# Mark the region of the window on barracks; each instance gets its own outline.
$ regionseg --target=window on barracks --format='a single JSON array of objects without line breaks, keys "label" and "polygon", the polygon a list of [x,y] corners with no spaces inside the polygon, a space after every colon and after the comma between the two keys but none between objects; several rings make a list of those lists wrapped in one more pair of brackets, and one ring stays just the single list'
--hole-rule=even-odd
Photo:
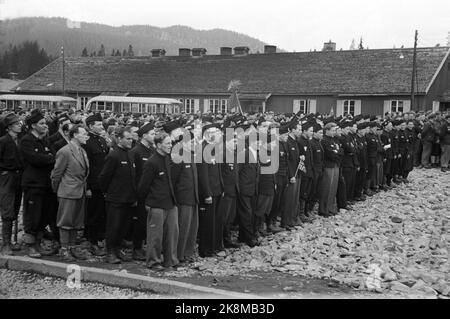
[{"label": "window on barracks", "polygon": [[102,102],[98,101],[97,104],[97,111],[104,111],[105,109],[105,102]]},{"label": "window on barracks", "polygon": [[394,100],[392,101],[391,102],[391,112],[403,112],[404,109],[403,102],[404,101]]},{"label": "window on barracks", "polygon": [[215,113],[219,111],[220,100],[218,99],[210,99],[209,101],[209,105],[210,111],[211,113]]},{"label": "window on barracks", "polygon": [[187,113],[194,113],[194,99],[185,99],[184,102],[184,112]]},{"label": "window on barracks", "polygon": [[345,100],[344,103],[344,111],[343,109],[344,116],[349,114],[353,116],[355,115],[355,101],[353,100]]}]

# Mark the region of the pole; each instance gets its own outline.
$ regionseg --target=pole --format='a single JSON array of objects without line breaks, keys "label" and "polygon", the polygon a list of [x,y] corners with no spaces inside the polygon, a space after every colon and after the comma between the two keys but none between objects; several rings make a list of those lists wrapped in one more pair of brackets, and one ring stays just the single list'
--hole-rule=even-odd
[{"label": "pole", "polygon": [[417,44],[418,36],[418,32],[416,29],[415,34],[414,48],[413,55],[413,68],[412,72],[411,89],[411,109],[414,109],[415,88],[416,66],[416,58]]},{"label": "pole", "polygon": [[61,49],[62,61],[62,95],[65,96],[65,61],[64,48],[62,45]]}]

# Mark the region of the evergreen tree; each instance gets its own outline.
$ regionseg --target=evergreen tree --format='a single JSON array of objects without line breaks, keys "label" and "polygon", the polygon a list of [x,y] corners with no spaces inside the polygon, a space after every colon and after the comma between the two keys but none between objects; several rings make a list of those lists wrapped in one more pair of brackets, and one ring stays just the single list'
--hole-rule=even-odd
[{"label": "evergreen tree", "polygon": [[133,49],[131,44],[130,43],[128,50],[128,56],[133,57],[131,56],[135,56],[134,55]]},{"label": "evergreen tree", "polygon": [[120,50],[116,50],[116,52],[115,56],[121,56],[121,54]]},{"label": "evergreen tree", "polygon": [[128,53],[126,49],[124,49],[122,55],[123,56],[125,57],[128,56]]},{"label": "evergreen tree", "polygon": [[85,47],[82,52],[82,56],[81,54],[82,57],[87,57],[88,56],[88,52],[86,47]]},{"label": "evergreen tree", "polygon": [[363,41],[361,36],[360,41],[358,48],[360,50],[364,50]]},{"label": "evergreen tree", "polygon": [[101,47],[99,51],[98,52],[97,56],[101,57],[105,56],[105,48],[103,44],[101,44]]},{"label": "evergreen tree", "polygon": [[115,56],[115,49],[113,49],[111,55],[111,56]]}]

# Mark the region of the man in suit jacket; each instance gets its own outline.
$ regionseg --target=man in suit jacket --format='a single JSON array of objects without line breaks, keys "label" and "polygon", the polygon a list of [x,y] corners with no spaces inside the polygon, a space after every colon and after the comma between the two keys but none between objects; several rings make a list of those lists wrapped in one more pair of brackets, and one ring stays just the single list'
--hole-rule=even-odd
[{"label": "man in suit jacket", "polygon": [[106,234],[107,262],[115,264],[121,261],[132,261],[120,248],[123,240],[129,229],[134,211],[137,205],[137,193],[136,186],[135,165],[133,160],[129,153],[131,148],[133,139],[129,128],[124,127],[117,131],[118,147],[107,155],[104,166],[98,178],[100,187],[105,195],[107,217]]},{"label": "man in suit jacket", "polygon": [[61,249],[60,254],[66,260],[71,261],[75,258],[81,259],[85,259],[83,255],[75,249],[75,244],[77,231],[84,228],[86,186],[87,178],[89,171],[89,164],[86,152],[81,147],[89,138],[87,131],[80,125],[76,125],[69,131],[70,142],[57,152],[55,166],[51,174],[52,188],[57,194],[59,201],[57,217],[57,224],[60,234]]}]

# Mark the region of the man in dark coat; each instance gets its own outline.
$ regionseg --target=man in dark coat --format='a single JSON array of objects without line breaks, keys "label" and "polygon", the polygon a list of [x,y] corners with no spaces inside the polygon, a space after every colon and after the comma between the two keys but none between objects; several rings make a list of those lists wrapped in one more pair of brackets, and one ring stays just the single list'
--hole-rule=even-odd
[{"label": "man in dark coat", "polygon": [[237,206],[237,211],[239,223],[239,241],[245,243],[251,247],[258,245],[258,243],[254,229],[255,210],[257,197],[257,189],[259,173],[258,160],[256,142],[256,138],[250,138],[246,136],[244,141],[242,140],[237,143],[245,143],[245,147],[242,152],[238,153],[239,173],[239,192]]},{"label": "man in dark coat", "polygon": [[194,257],[199,222],[198,217],[198,205],[199,201],[198,190],[198,177],[197,168],[194,159],[193,139],[187,139],[179,142],[183,152],[184,157],[174,152],[172,154],[172,166],[171,171],[172,183],[178,208],[178,219],[179,233],[177,249],[177,255],[180,263],[192,262]]},{"label": "man in dark coat", "polygon": [[291,229],[302,222],[296,218],[294,219],[297,215],[299,207],[299,197],[300,191],[301,175],[298,170],[300,159],[300,154],[297,139],[301,133],[301,125],[296,121],[292,121],[288,128],[289,130],[287,142],[288,152],[288,179],[289,183],[285,193],[285,209],[281,217],[281,227]]},{"label": "man in dark coat", "polygon": [[[201,257],[210,257],[215,253],[223,248],[223,217],[218,215],[220,212],[218,208],[220,200],[223,194],[223,183],[221,171],[220,159],[216,159],[215,148],[218,143],[222,143],[217,125],[213,124],[207,124],[202,127],[205,138],[203,145],[203,154],[209,154],[209,156],[203,158],[201,163],[197,164],[199,195],[199,253]],[[223,154],[217,154],[218,157]],[[204,148],[208,148],[207,152]]]},{"label": "man in dark coat", "polygon": [[20,180],[23,169],[22,160],[19,153],[18,144],[19,143],[18,136],[22,130],[22,124],[19,117],[12,113],[10,113],[3,119],[3,123],[6,129],[7,134],[0,138],[0,211],[2,223],[2,236],[3,244],[1,250],[2,255],[13,255],[11,241],[13,228],[13,224],[17,219],[20,208],[22,196],[22,190],[20,186]]},{"label": "man in dark coat", "polygon": [[319,216],[328,217],[337,213],[336,196],[339,178],[339,165],[340,161],[339,156],[339,146],[334,138],[335,137],[337,125],[331,121],[324,126],[324,136],[321,142],[324,155],[324,170],[319,189]]},{"label": "man in dark coat", "polygon": [[127,261],[131,260],[124,251],[120,250],[122,242],[129,229],[134,211],[137,205],[137,198],[135,164],[129,152],[133,141],[131,133],[127,127],[117,131],[118,147],[107,155],[104,166],[98,177],[98,181],[101,189],[105,196],[107,217],[106,220],[106,237],[107,259],[108,263],[120,263],[120,260]]},{"label": "man in dark coat", "polygon": [[309,200],[311,197],[313,183],[314,171],[313,173],[312,150],[310,142],[313,134],[313,127],[314,123],[312,120],[307,122],[302,125],[302,132],[301,136],[297,140],[299,148],[299,152],[301,161],[303,162],[304,170],[300,170],[299,174],[301,174],[300,190],[299,203],[299,217],[302,222],[311,222],[310,217],[308,213],[308,209],[310,206]]},{"label": "man in dark coat", "polygon": [[[146,263],[148,268],[158,271],[175,266],[179,263],[177,251],[179,233],[178,216],[178,210],[172,182],[171,171],[170,156],[172,145],[170,137],[167,133],[159,133],[154,140],[156,148],[156,152],[151,156],[145,165],[138,187],[139,199],[145,201],[146,208],[148,212],[147,227],[147,246]],[[162,260],[162,253],[164,257]]]},{"label": "man in dark coat", "polygon": [[351,127],[353,126],[353,122],[350,121],[343,124],[342,135],[340,139],[343,151],[344,151],[341,168],[342,170],[342,175],[345,181],[347,199],[350,204],[353,202],[354,198],[355,181],[356,177],[356,172],[358,164],[356,154],[356,145],[350,133]]},{"label": "man in dark coat", "polygon": [[[136,176],[142,176],[143,168],[150,157],[155,153],[154,141],[155,133],[154,126],[152,123],[148,123],[138,129],[137,133],[140,139],[132,149],[130,152],[131,157],[133,158],[136,166]],[[146,260],[145,252],[142,248],[143,242],[145,240],[146,234],[147,214],[144,201],[139,200],[136,212],[136,216],[133,216],[132,225],[130,229],[133,242],[133,259],[142,261]]]},{"label": "man in dark coat", "polygon": [[312,213],[315,203],[319,200],[318,193],[318,188],[323,172],[323,148],[321,144],[321,140],[323,137],[323,129],[321,125],[316,123],[313,127],[313,137],[310,141],[312,156],[313,172],[312,189],[311,196],[309,199],[309,204],[308,211]]},{"label": "man in dark coat", "polygon": [[40,258],[43,254],[47,255],[56,253],[56,249],[47,252],[41,249],[40,244],[44,234],[45,226],[50,225],[56,238],[58,232],[56,228],[56,212],[57,202],[56,197],[51,188],[50,175],[55,162],[55,155],[51,147],[45,138],[48,131],[47,125],[43,114],[36,110],[27,118],[27,124],[30,128],[30,133],[26,134],[22,139],[19,147],[24,164],[24,171],[22,177],[22,186],[24,193],[24,208],[23,217],[25,236],[25,242],[29,248],[29,256],[35,258]]},{"label": "man in dark coat", "polygon": [[[219,215],[223,217],[223,243],[225,248],[236,248],[240,246],[232,242],[231,235],[231,227],[236,215],[236,202],[239,191],[239,175],[236,150],[236,139],[232,136],[225,136],[224,145],[225,152],[224,153],[224,160],[221,164],[221,175],[223,183],[224,193],[223,197],[220,199],[219,208]],[[230,158],[226,158],[228,152]]]},{"label": "man in dark coat", "polygon": [[270,214],[266,222],[268,225],[267,230],[274,233],[284,230],[276,225],[276,218],[282,216],[285,208],[285,199],[284,201],[285,192],[288,186],[288,145],[287,147],[288,130],[286,126],[282,126],[279,130],[280,137],[279,138],[279,165],[278,170],[276,174],[276,186],[274,198],[273,203]]},{"label": "man in dark coat", "polygon": [[87,208],[85,222],[85,235],[91,245],[90,252],[97,256],[105,256],[105,251],[98,246],[98,242],[104,239],[105,233],[106,220],[105,199],[98,180],[99,175],[104,166],[105,159],[109,151],[106,141],[101,135],[105,133],[102,124],[102,119],[99,113],[87,117],[86,122],[89,134],[89,138],[87,142],[83,147],[87,154],[90,166],[87,182]]},{"label": "man in dark coat", "polygon": [[392,163],[394,154],[393,151],[392,127],[392,122],[388,120],[383,123],[384,129],[380,136],[380,137],[384,151],[385,151],[383,163],[384,185],[391,189],[392,184]]}]

